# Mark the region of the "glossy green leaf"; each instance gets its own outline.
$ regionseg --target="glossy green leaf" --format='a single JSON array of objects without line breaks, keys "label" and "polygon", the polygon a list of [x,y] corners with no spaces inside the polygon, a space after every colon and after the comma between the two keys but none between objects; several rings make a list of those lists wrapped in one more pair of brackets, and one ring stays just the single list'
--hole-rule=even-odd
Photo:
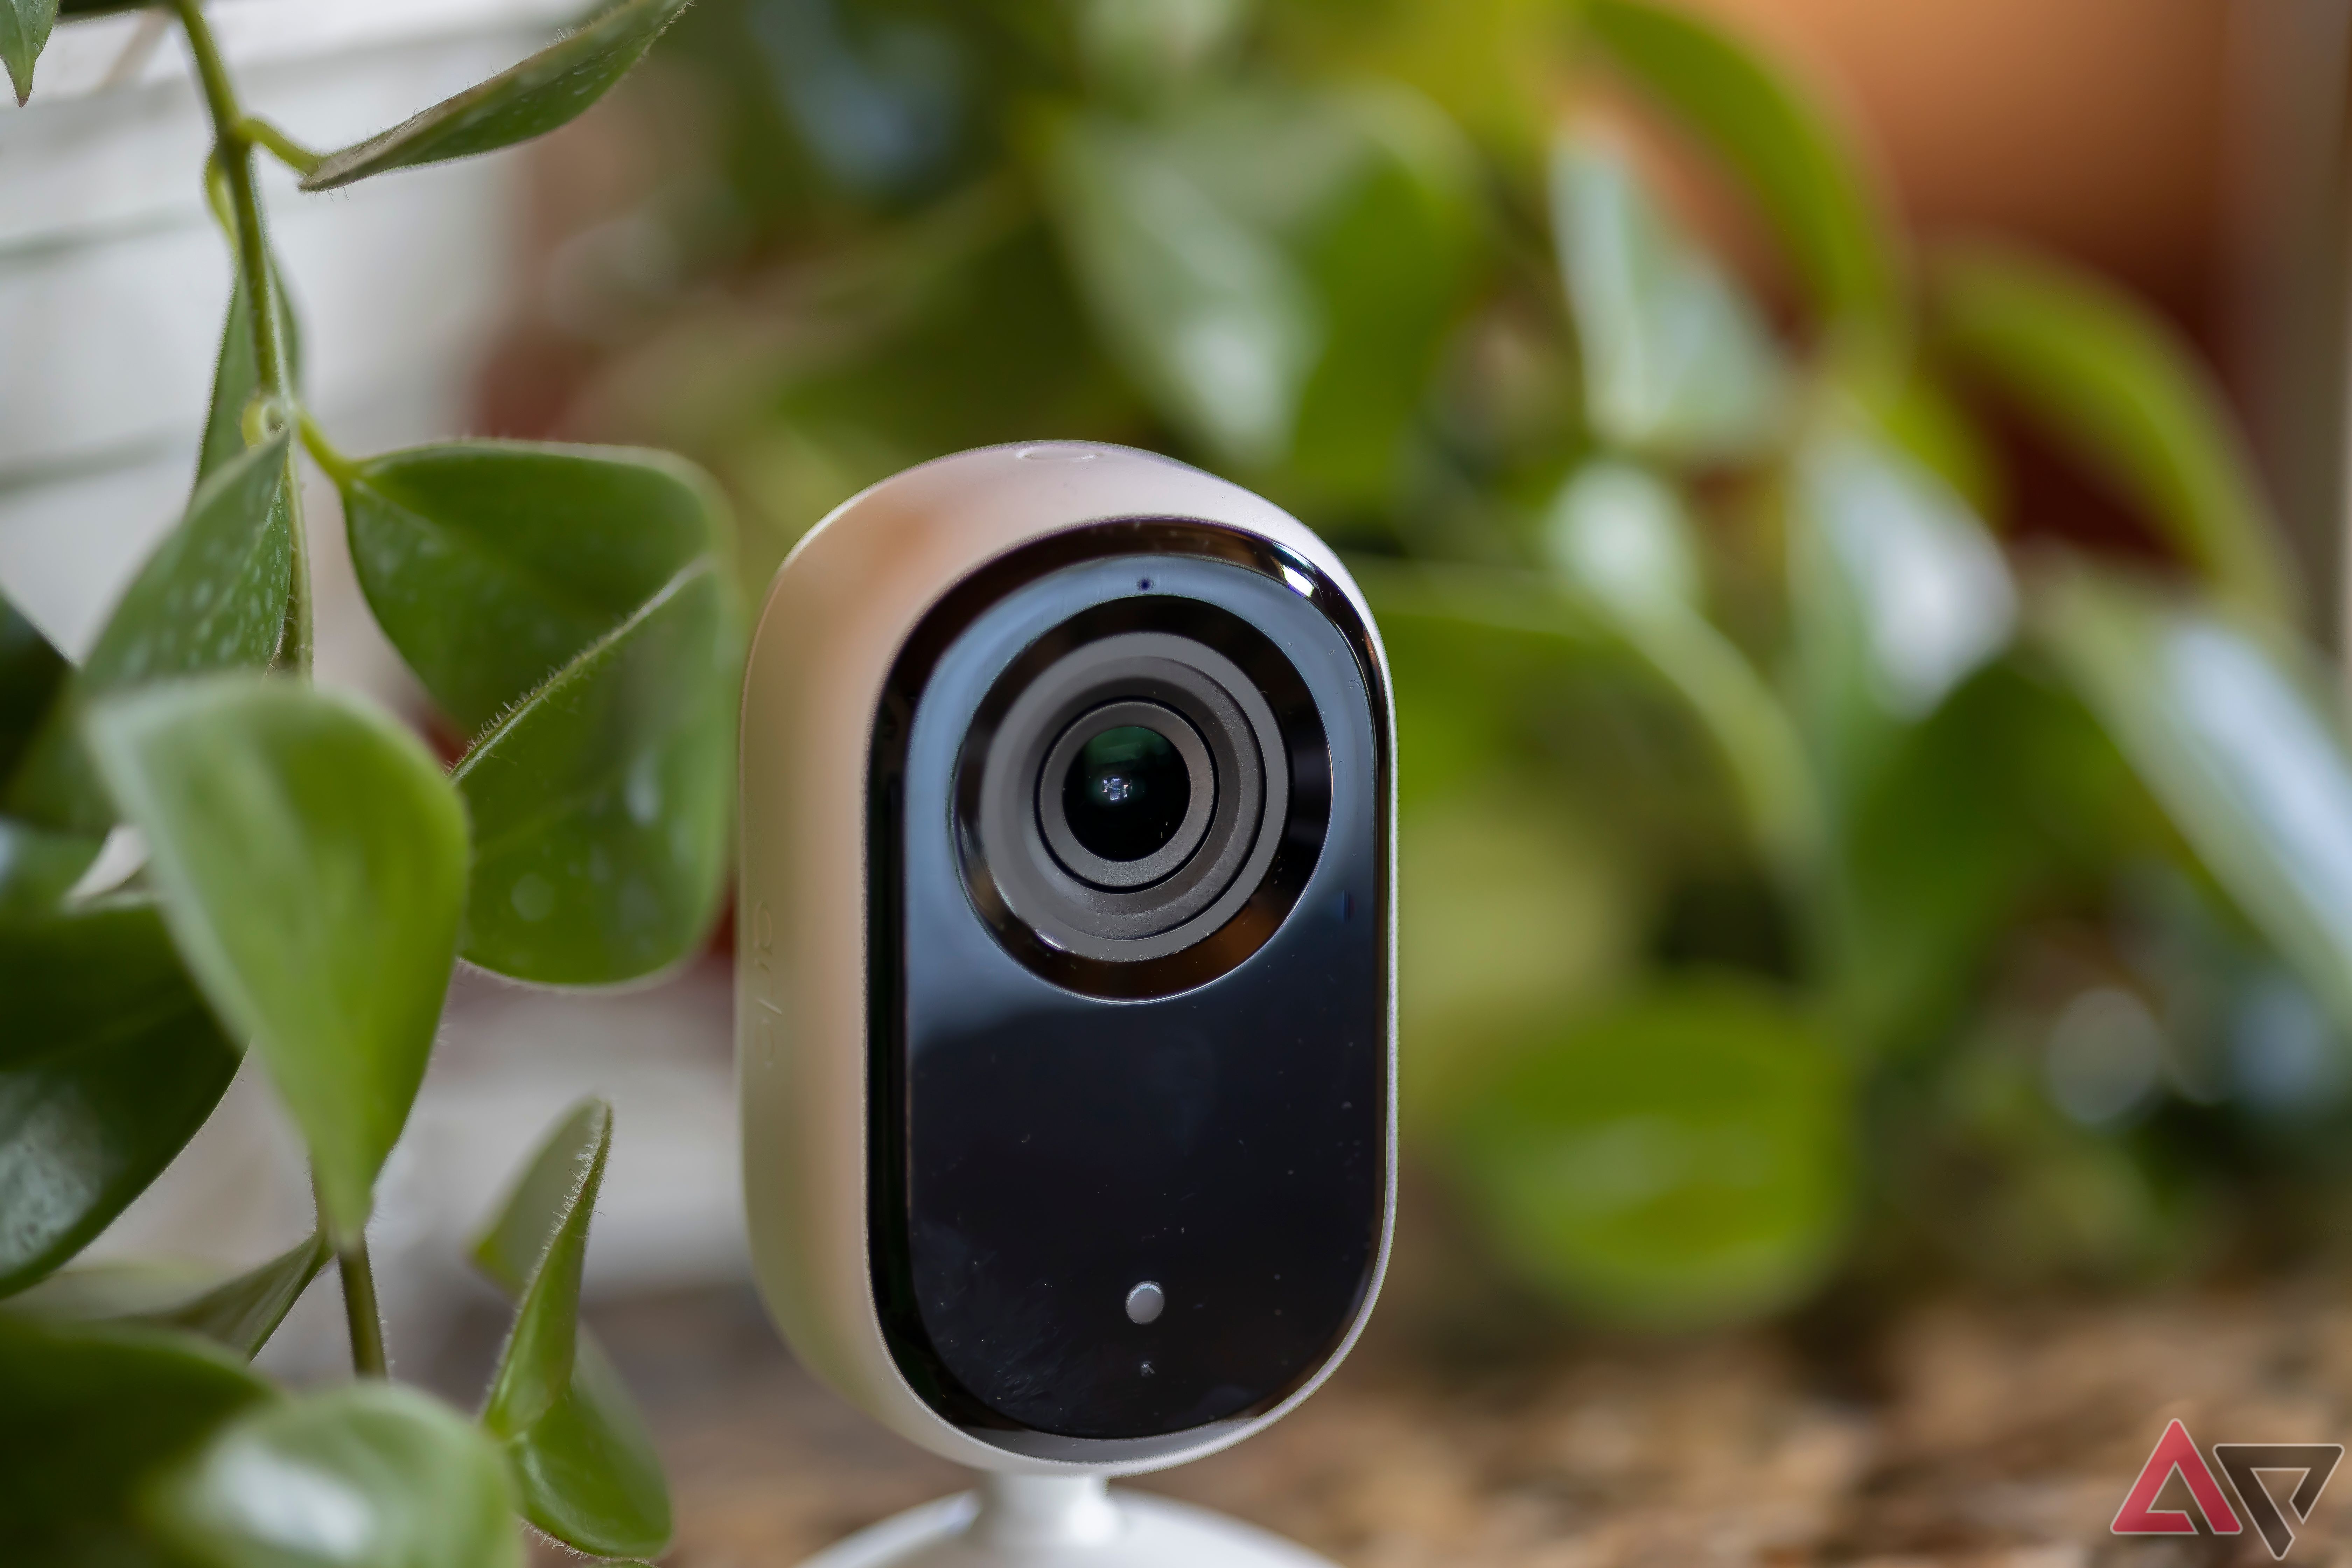
[{"label": "glossy green leaf", "polygon": [[164,1568],[169,1560],[152,1546],[135,1514],[138,1493],[153,1473],[195,1447],[220,1425],[270,1398],[270,1388],[230,1353],[187,1336],[117,1327],[64,1327],[0,1315],[0,1520],[5,1520],[10,1560],[46,1568]]},{"label": "glossy green leaf", "polygon": [[714,917],[729,868],[738,646],[731,595],[716,565],[707,560],[688,567],[628,619],[600,639],[500,721],[462,760],[454,774],[472,817],[477,848],[461,948],[466,958],[499,973],[546,984],[598,984],[646,974],[693,952]]},{"label": "glossy green leaf", "polygon": [[706,930],[723,884],[739,631],[720,562],[727,546],[724,508],[707,479],[678,459],[627,451],[482,442],[397,453],[360,465],[342,477],[356,565],[377,617],[438,701],[461,723],[489,726],[456,772],[477,828],[478,858],[463,945],[466,956],[499,972],[551,984],[598,984],[639,976],[681,957]]},{"label": "glossy green leaf", "polygon": [[1464,282],[1473,213],[1469,163],[1447,124],[1412,94],[1367,90],[1349,93],[1230,93],[1191,105],[1178,116],[1147,124],[1105,117],[1074,116],[1056,126],[1045,171],[1049,204],[1078,280],[1113,353],[1161,415],[1226,462],[1261,470],[1287,463],[1319,493],[1377,498],[1393,479],[1404,429],[1416,412]]},{"label": "glossy green leaf", "polygon": [[334,1237],[360,1235],[372,1207],[372,1184],[404,1122],[428,1056],[449,972],[466,881],[467,829],[463,810],[439,768],[416,738],[362,700],[270,678],[221,677],[117,699],[91,715],[92,748],[126,816],[145,834],[172,933],[217,1012],[252,1039],[310,1148],[321,1211]]},{"label": "glossy green leaf", "polygon": [[353,563],[376,618],[445,712],[468,732],[478,732],[525,698],[583,649],[625,621],[690,563],[725,549],[724,505],[701,472],[663,454],[619,449],[482,442],[424,447],[368,459],[341,479]]},{"label": "glossy green leaf", "polygon": [[1793,723],[1775,695],[1742,653],[1708,621],[1699,609],[1696,546],[1681,500],[1662,480],[1630,463],[1599,460],[1576,472],[1556,498],[1545,526],[1544,547],[1559,579],[1586,595],[1620,634],[1687,704],[1715,744],[1740,795],[1756,844],[1774,865],[1792,874],[1799,872],[1820,846],[1821,824],[1817,786]]},{"label": "glossy green leaf", "polygon": [[36,62],[47,44],[58,14],[58,0],[0,0],[0,65],[4,65],[19,106],[26,102],[31,92]]},{"label": "glossy green leaf", "polygon": [[1856,431],[1818,435],[1797,455],[1789,509],[1790,598],[1796,625],[1800,680],[1816,741],[1841,793],[1880,761],[1896,726],[1918,721],[1960,683],[2006,647],[2017,623],[2017,595],[2005,559],[1983,525],[1962,500],[1927,470],[1888,446]]},{"label": "glossy green leaf", "polygon": [[1554,148],[1550,174],[1551,217],[1584,366],[1587,414],[1596,433],[1611,444],[1662,458],[1701,461],[1752,456],[1771,440],[1782,420],[1788,388],[1775,349],[1759,318],[1710,258],[1690,246],[1653,205],[1623,155],[1597,138],[1563,138]]},{"label": "glossy green leaf", "polygon": [[1454,1156],[1500,1249],[1529,1279],[1587,1311],[1630,1324],[1662,1328],[1748,1315],[1800,1299],[1834,1259],[1855,1199],[1849,1079],[1819,1029],[1776,994],[1755,986],[1725,981],[1688,984],[1634,1002],[1522,1054],[1465,1114],[1453,1140]]},{"label": "glossy green leaf", "polygon": [[[65,1262],[92,1239],[155,1179],[206,1120],[234,1076],[237,1058],[199,1005],[164,1017],[119,1020],[119,1037],[51,1051],[0,1070],[0,1294],[29,1283]],[[159,957],[170,956],[157,931]]]},{"label": "glossy green leaf", "polygon": [[2284,540],[2219,391],[2189,346],[2150,311],[2111,285],[2053,261],[1990,249],[1971,249],[1944,258],[1936,268],[1933,318],[1942,340],[1964,366],[1997,388],[2147,515],[2152,525],[2221,591],[2253,611],[2294,620],[2299,608]]},{"label": "glossy green leaf", "polygon": [[0,794],[31,744],[38,726],[61,692],[70,674],[70,666],[5,596],[0,595]]},{"label": "glossy green leaf", "polygon": [[524,1558],[504,1464],[493,1445],[455,1411],[414,1389],[370,1381],[252,1410],[220,1429],[194,1454],[158,1479],[144,1500],[151,1526],[191,1561],[209,1568],[519,1568]]},{"label": "glossy green leaf", "polygon": [[1587,27],[1612,62],[1648,95],[1698,134],[1740,181],[1784,247],[1815,308],[1832,320],[1891,330],[1900,302],[1894,247],[1880,198],[1842,133],[1815,103],[1759,54],[1692,10],[1640,0],[1591,0],[1582,8]]},{"label": "glossy green leaf", "polygon": [[96,851],[95,841],[52,835],[0,818],[0,996],[5,996],[6,1027],[0,1030],[0,1297],[23,1289],[65,1263],[152,1182],[207,1117],[234,1075],[239,1059],[184,972],[152,901],[125,894],[70,906],[63,899]]},{"label": "glossy green leaf", "polygon": [[177,1330],[196,1335],[249,1358],[260,1350],[331,1257],[323,1233],[315,1233],[293,1247],[250,1270],[223,1279],[215,1268],[118,1262],[63,1271],[8,1301],[7,1310],[60,1321],[121,1323]]},{"label": "glossy green leaf", "polygon": [[553,131],[581,114],[620,79],[685,6],[686,0],[623,0],[581,29],[508,70],[433,106],[388,131],[325,156],[302,182],[304,191],[327,190],[390,170],[494,151]]},{"label": "glossy green leaf", "polygon": [[2079,568],[2058,580],[2037,608],[2036,628],[2202,862],[2345,1028],[2352,1028],[2352,755],[2334,699],[2306,654],[2241,622],[2112,576]]},{"label": "glossy green leaf", "polygon": [[113,813],[89,765],[76,731],[90,706],[106,694],[170,677],[272,663],[286,643],[297,558],[295,543],[297,490],[287,437],[279,436],[219,469],[197,488],[183,521],[149,558],[102,629],[89,657],[50,711],[10,793],[11,809],[32,819],[86,831],[100,831],[113,821]]},{"label": "glossy green leaf", "polygon": [[528,1519],[541,1529],[573,1548],[600,1556],[658,1553],[668,1542],[672,1520],[667,1485],[648,1432],[619,1376],[577,1320],[588,1226],[611,1144],[611,1109],[593,1099],[575,1108],[539,1150],[490,1228],[476,1242],[474,1259],[488,1277],[520,1302],[515,1324],[494,1376],[481,1420],[506,1445]]}]

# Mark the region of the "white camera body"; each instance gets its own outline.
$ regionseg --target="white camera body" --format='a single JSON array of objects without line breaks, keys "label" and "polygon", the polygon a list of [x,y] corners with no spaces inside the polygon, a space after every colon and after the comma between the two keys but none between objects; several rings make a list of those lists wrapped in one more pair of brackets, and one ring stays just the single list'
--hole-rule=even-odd
[{"label": "white camera body", "polygon": [[1276,505],[1189,466],[1121,447],[1048,442],[972,451],[916,467],[847,500],[798,544],[772,584],[750,647],[742,716],[738,1035],[748,1225],[760,1289],[803,1363],[890,1429],[940,1456],[998,1476],[1102,1477],[1164,1468],[1225,1447],[1286,1413],[1328,1376],[1359,1335],[1388,1258],[1394,1191],[1392,715],[1385,662],[1369,609],[1333,552]]}]

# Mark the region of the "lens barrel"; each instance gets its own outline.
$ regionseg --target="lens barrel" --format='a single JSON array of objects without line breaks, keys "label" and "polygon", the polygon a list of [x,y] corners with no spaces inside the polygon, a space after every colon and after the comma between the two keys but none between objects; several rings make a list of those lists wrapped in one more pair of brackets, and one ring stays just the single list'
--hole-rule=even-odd
[{"label": "lens barrel", "polygon": [[1255,891],[1278,846],[1290,801],[1284,737],[1265,695],[1232,659],[1203,642],[1171,632],[1141,631],[1103,637],[1069,649],[1013,693],[978,761],[977,856],[1007,907],[1053,945],[1089,959],[1140,962],[1176,952],[1218,929]]},{"label": "lens barrel", "polygon": [[1048,751],[1038,779],[1038,817],[1049,849],[1066,870],[1097,888],[1147,887],[1180,868],[1200,844],[1211,820],[1215,798],[1214,766],[1198,732],[1172,710],[1152,702],[1116,701],[1091,710],[1070,726]]}]

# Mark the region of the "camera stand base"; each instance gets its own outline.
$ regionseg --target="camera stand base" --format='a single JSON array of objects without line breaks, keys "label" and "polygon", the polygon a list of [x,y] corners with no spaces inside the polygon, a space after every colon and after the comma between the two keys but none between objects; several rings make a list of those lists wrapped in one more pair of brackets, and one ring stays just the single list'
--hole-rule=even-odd
[{"label": "camera stand base", "polygon": [[802,1568],[1333,1568],[1328,1561],[1267,1532],[1205,1510],[1138,1492],[1110,1493],[1100,1477],[1051,1478],[989,1475],[978,1490],[923,1505],[874,1525],[806,1561]]}]

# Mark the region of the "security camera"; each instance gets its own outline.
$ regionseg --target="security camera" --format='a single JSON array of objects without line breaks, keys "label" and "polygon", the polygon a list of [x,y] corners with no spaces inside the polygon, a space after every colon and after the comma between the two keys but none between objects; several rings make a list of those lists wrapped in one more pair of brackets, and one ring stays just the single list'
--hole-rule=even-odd
[{"label": "security camera", "polygon": [[822,1563],[1085,1562],[1303,1564],[1318,1559],[1208,1513],[1106,1490],[1104,1479],[1174,1465],[1234,1444],[1298,1405],[1352,1346],[1380,1287],[1393,1204],[1392,720],[1383,654],[1367,606],[1332,551],[1273,503],[1188,466],[1122,447],[1056,443],[979,449],[916,467],[847,500],[799,543],[772,584],[750,648],[743,705],[738,1047],[751,1248],[763,1298],[800,1358],[826,1383],[906,1439],[983,1473],[981,1493],[883,1524],[819,1559]]}]

